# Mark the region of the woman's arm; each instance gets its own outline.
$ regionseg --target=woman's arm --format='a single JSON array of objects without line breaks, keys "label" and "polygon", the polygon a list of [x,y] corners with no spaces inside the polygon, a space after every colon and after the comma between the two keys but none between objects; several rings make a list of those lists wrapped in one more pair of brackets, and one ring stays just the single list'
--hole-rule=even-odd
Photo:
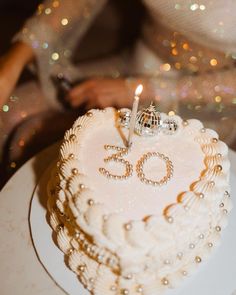
[{"label": "woman's arm", "polygon": [[[63,53],[62,49],[72,49],[82,37],[93,20],[103,7],[108,0],[70,0],[64,1],[46,0],[41,4],[40,4],[34,16],[27,20],[21,31],[14,37],[23,41],[29,44],[36,53],[37,54],[43,52],[55,52],[52,50],[58,50],[58,53]],[[58,59],[51,59],[55,61]]]},{"label": "woman's arm", "polygon": [[34,52],[37,69],[41,83],[47,97],[54,96],[55,94],[51,80],[51,76],[55,76],[58,72],[74,72],[70,62],[73,51],[83,36],[93,20],[103,7],[108,0],[69,0],[63,1],[47,0],[38,6],[38,8],[34,16],[27,20],[21,31],[15,36],[14,41],[19,41],[28,45]]},{"label": "woman's arm", "polygon": [[5,55],[0,58],[0,109],[4,103],[10,95],[17,82],[18,79],[24,67],[28,63],[33,59],[34,55],[32,48],[26,44],[21,42],[16,42]]}]

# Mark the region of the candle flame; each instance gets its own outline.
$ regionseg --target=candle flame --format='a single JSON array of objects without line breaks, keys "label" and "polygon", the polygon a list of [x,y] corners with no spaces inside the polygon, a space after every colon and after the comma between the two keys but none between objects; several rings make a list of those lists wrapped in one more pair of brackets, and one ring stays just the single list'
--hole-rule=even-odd
[{"label": "candle flame", "polygon": [[135,92],[135,96],[140,96],[143,90],[143,85],[141,84],[139,84],[136,89]]}]

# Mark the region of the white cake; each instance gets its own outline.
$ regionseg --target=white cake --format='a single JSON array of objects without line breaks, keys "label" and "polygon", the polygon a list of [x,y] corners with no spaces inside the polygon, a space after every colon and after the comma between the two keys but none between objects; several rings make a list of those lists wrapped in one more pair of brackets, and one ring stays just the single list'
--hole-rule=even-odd
[{"label": "white cake", "polygon": [[77,274],[79,279],[92,294],[99,295],[130,294],[159,295],[169,288],[174,288],[186,276],[192,274],[197,267],[208,258],[212,250],[219,242],[222,230],[225,226],[232,206],[230,200],[228,147],[219,139],[216,131],[205,129],[200,121],[194,120],[183,121],[180,117],[160,114],[161,123],[175,122],[175,132],[159,128],[153,136],[134,135],[132,146],[128,151],[125,146],[129,130],[119,124],[119,112],[111,107],[104,110],[92,110],[78,119],[64,137],[57,166],[53,171],[48,187],[48,207],[51,225],[55,233],[58,245],[65,254],[66,263]]}]

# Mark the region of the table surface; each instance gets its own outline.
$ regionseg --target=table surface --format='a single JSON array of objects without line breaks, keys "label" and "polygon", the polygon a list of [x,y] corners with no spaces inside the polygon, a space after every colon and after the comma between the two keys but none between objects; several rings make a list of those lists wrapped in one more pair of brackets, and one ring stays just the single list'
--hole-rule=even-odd
[{"label": "table surface", "polygon": [[0,196],[0,227],[1,231],[0,256],[1,261],[0,266],[1,295],[14,295],[18,294],[31,295],[39,295],[43,294],[58,295],[65,294],[56,284],[51,278],[39,262],[35,252],[31,236],[29,222],[29,210],[31,198],[36,185],[42,174],[55,157],[56,144],[42,152],[30,160],[15,173],[2,190]]},{"label": "table surface", "polygon": [[[34,157],[25,164],[22,168],[17,171],[1,191],[0,196],[0,229],[1,234],[0,253],[0,257],[1,261],[0,266],[1,295],[14,295],[18,294],[31,295],[39,295],[43,294],[58,295],[65,294],[59,286],[54,282],[40,263],[36,254],[32,241],[29,223],[29,211],[31,198],[37,183],[45,170],[56,156],[56,152],[59,142]],[[236,154],[230,151],[230,157],[236,164]],[[233,167],[235,174],[236,172],[236,167]]]}]

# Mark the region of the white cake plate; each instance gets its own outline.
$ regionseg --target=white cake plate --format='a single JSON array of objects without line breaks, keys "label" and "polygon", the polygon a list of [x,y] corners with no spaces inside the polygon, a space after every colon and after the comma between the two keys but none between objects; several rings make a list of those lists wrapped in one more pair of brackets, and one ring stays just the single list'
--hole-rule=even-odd
[{"label": "white cake plate", "polygon": [[[189,278],[185,279],[181,285],[176,289],[167,291],[164,295],[236,295],[236,211],[234,208],[230,214],[229,225],[223,232],[222,241],[221,245],[216,249],[208,261],[200,266],[197,272]],[[46,190],[46,186],[49,178],[50,168],[43,175],[34,192],[31,205],[30,221],[32,236],[36,251],[41,262],[49,274],[55,281],[67,294],[74,295],[89,295],[90,293],[85,289],[76,276],[64,263],[64,255],[57,247],[52,238],[52,230],[46,219],[46,210],[45,206],[47,197]],[[231,194],[235,207],[236,201],[236,153],[230,151],[231,169]]]}]

